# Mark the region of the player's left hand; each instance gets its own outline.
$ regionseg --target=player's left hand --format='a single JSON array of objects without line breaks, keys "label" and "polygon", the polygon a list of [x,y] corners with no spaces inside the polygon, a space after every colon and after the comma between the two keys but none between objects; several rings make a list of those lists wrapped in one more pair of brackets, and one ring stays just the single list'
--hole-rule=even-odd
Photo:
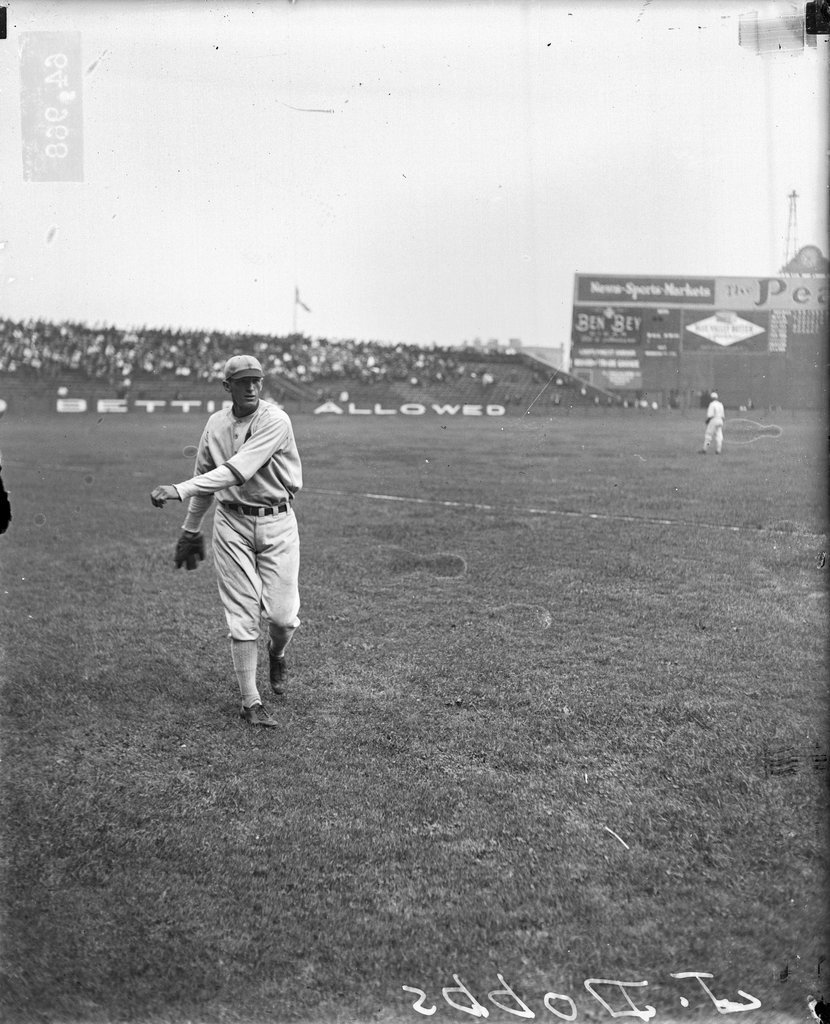
[{"label": "player's left hand", "polygon": [[203,561],[205,556],[203,536],[199,533],[193,533],[183,532],[178,541],[175,550],[174,561],[177,569],[185,565],[187,570],[196,570],[199,561]]},{"label": "player's left hand", "polygon": [[178,492],[174,486],[170,485],[160,485],[153,489],[150,496],[153,506],[159,508],[163,508],[167,500],[180,500]]}]

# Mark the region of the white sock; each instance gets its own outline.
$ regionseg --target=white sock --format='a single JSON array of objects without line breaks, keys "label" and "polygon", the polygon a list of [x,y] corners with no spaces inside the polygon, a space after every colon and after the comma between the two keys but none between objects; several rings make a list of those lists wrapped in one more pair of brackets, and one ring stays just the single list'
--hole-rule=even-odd
[{"label": "white sock", "polygon": [[256,684],[257,658],[257,642],[253,640],[238,640],[232,639],[232,659],[242,699],[243,706],[247,708],[262,702]]}]

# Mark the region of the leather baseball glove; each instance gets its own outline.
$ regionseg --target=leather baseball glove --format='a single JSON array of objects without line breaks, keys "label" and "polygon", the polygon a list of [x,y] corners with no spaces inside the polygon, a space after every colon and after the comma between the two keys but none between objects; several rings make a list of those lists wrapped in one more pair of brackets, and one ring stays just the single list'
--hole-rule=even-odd
[{"label": "leather baseball glove", "polygon": [[4,533],[7,529],[12,519],[11,507],[9,497],[0,475],[0,534]]},{"label": "leather baseball glove", "polygon": [[204,540],[200,533],[192,534],[182,533],[176,545],[174,560],[177,569],[185,565],[188,571],[197,569],[198,561],[204,561]]}]

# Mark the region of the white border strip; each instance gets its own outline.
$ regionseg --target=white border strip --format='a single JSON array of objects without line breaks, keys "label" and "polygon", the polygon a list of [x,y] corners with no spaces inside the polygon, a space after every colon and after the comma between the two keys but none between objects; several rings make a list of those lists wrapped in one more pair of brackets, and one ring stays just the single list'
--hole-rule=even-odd
[{"label": "white border strip", "polygon": [[758,534],[766,533],[790,536],[819,537],[824,535],[806,531],[797,531],[778,529],[774,527],[756,527],[674,519],[606,513],[591,513],[573,510],[569,510],[501,505],[497,506],[487,504],[373,493],[351,492],[319,488],[304,488],[302,493],[358,498],[453,508],[470,509],[491,512],[510,512],[520,514],[543,515],[586,519],[687,527]]}]

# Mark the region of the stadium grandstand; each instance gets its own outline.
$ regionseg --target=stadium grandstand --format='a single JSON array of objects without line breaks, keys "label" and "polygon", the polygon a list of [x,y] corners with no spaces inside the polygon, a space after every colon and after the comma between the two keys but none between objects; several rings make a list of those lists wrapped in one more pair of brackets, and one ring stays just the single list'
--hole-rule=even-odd
[{"label": "stadium grandstand", "polygon": [[456,348],[308,337],[297,333],[283,336],[153,328],[123,329],[114,326],[32,320],[21,321],[0,320],[0,394],[12,411],[18,399],[53,409],[55,395],[83,397],[93,401],[103,399],[178,401],[217,399],[217,383],[225,360],[232,354],[251,351],[260,358],[266,373],[266,390],[270,397],[295,412],[312,411],[323,403],[341,403],[361,406],[448,403],[502,407],[505,413],[518,414],[596,406],[622,406],[622,398],[579,379],[541,357],[521,350],[469,346]]}]

